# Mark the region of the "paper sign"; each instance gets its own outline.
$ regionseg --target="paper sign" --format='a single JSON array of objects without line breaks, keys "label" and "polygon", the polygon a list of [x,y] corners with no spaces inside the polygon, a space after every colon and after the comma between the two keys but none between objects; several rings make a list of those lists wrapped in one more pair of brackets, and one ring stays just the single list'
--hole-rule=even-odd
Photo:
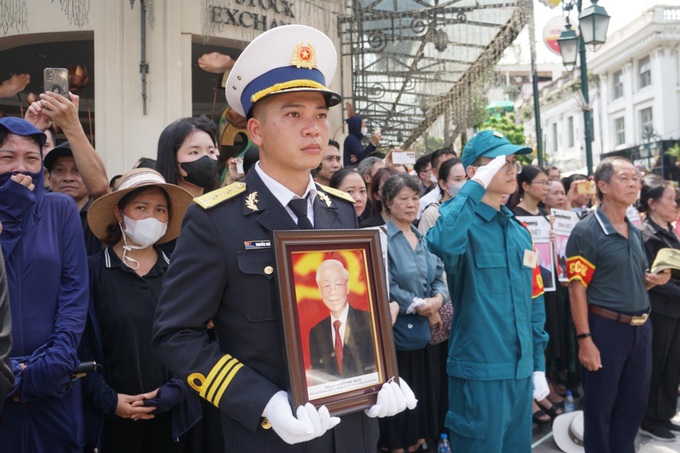
[{"label": "paper sign", "polygon": [[640,217],[639,212],[635,207],[631,206],[629,206],[626,211],[626,216],[631,223],[635,225],[639,230],[642,226],[642,222]]},{"label": "paper sign", "polygon": [[568,278],[566,273],[567,265],[566,247],[569,238],[574,227],[580,220],[577,213],[573,211],[567,210],[552,209],[552,212],[555,217],[555,221],[553,226],[556,236],[556,238],[554,246],[556,250],[557,260],[557,264],[556,268],[559,282],[568,282]]},{"label": "paper sign", "polygon": [[402,164],[411,165],[415,164],[415,152],[407,151],[396,151],[392,153],[392,159],[394,164]]},{"label": "paper sign", "polygon": [[538,257],[538,263],[543,281],[544,285],[544,292],[556,291],[555,266],[554,251],[552,242],[550,240],[550,234],[551,228],[550,223],[544,216],[517,216],[518,220],[526,225],[531,234]]}]

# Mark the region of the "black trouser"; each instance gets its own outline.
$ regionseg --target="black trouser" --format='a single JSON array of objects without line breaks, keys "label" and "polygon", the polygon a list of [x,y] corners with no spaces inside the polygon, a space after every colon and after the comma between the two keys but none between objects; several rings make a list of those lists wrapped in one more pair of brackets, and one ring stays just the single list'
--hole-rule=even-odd
[{"label": "black trouser", "polygon": [[599,350],[603,367],[596,371],[588,371],[583,368],[584,410],[584,440],[586,453],[635,453],[634,441],[646,410],[651,370],[651,351],[652,325],[648,320],[644,325],[635,327],[590,313],[589,322],[593,342]]},{"label": "black trouser", "polygon": [[642,426],[651,428],[655,426],[664,425],[676,414],[678,397],[678,386],[680,382],[680,319],[664,316],[652,311],[650,318],[653,326],[652,347],[652,374],[648,406]]}]

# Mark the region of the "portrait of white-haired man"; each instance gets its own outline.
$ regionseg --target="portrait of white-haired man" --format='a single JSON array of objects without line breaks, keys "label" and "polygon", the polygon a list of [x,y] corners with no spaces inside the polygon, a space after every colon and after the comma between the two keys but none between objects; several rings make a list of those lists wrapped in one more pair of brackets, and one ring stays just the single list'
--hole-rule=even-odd
[{"label": "portrait of white-haired man", "polygon": [[313,327],[310,332],[310,362],[312,370],[322,372],[326,375],[336,379],[343,379],[375,372],[377,368],[372,333],[370,313],[351,307],[347,298],[350,291],[349,284],[349,272],[339,260],[329,259],[322,262],[317,270],[316,279],[322,300],[330,312],[328,316]]}]

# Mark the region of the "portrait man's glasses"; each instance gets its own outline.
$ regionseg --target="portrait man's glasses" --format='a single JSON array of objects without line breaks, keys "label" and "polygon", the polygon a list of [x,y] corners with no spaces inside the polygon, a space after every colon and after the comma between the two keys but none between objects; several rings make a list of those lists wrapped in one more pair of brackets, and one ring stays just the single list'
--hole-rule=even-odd
[{"label": "portrait man's glasses", "polygon": [[329,284],[321,285],[320,288],[323,293],[330,293],[332,289],[333,289],[339,292],[344,290],[348,284],[345,282],[341,283]]}]

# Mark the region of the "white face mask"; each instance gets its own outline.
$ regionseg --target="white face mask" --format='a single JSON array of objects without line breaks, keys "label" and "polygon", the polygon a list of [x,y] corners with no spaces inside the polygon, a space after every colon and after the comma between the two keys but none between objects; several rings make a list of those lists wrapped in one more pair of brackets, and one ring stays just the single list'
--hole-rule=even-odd
[{"label": "white face mask", "polygon": [[[124,215],[125,230],[120,223],[119,225],[123,234],[124,245],[123,248],[123,259],[136,264],[135,269],[139,268],[139,263],[135,260],[126,256],[126,252],[135,249],[144,249],[156,243],[166,233],[168,224],[160,221],[152,217],[140,220],[135,220]],[[127,237],[129,237],[137,246],[127,244]]]},{"label": "white face mask", "polygon": [[431,174],[429,178],[432,183],[437,183],[438,181],[437,182],[437,177],[432,174]]},{"label": "white face mask", "polygon": [[455,197],[458,193],[465,183],[467,181],[462,181],[457,183],[453,186],[448,186],[447,184],[447,190],[448,194],[452,197]]},{"label": "white face mask", "polygon": [[367,135],[368,133],[368,129],[367,127],[363,127],[362,129],[361,127],[361,134],[363,135]]},{"label": "white face mask", "polygon": [[135,220],[124,215],[125,231],[124,229],[125,234],[141,248],[145,248],[150,246],[157,242],[167,231],[167,223],[161,222],[152,216],[141,220]]}]

